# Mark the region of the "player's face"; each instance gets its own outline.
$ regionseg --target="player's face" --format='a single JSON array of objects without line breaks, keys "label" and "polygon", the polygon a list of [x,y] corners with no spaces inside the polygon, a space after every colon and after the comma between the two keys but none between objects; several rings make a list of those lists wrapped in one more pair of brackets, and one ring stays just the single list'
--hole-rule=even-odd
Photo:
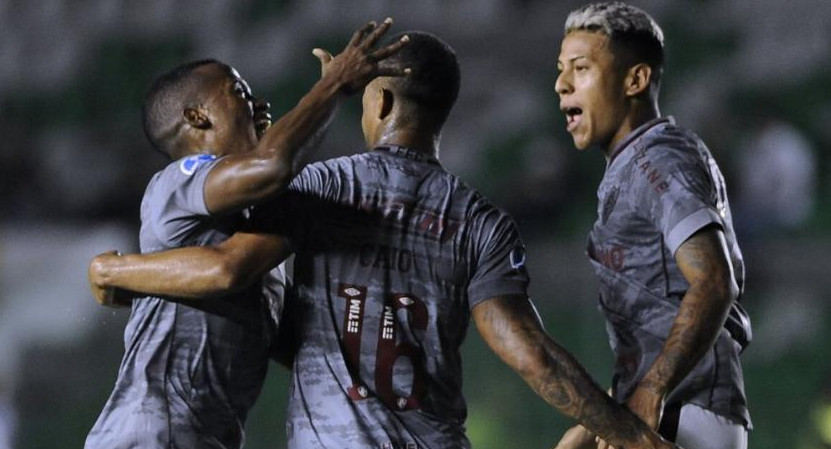
[{"label": "player's face", "polygon": [[215,65],[210,65],[208,70],[213,70],[216,76],[210,78],[208,88],[213,90],[207,105],[210,111],[214,133],[214,139],[213,146],[216,151],[222,154],[238,153],[252,150],[256,145],[259,139],[270,124],[269,104],[254,97],[249,86],[236,70],[230,67]]},{"label": "player's face", "polygon": [[561,110],[565,113],[567,130],[572,136],[576,147],[580,150],[596,145],[607,151],[621,138],[626,135],[621,131],[627,115],[627,104],[624,92],[624,75],[615,63],[608,36],[601,33],[582,31],[573,31],[564,36],[557,64],[559,74],[556,81],[555,88],[559,96]]}]

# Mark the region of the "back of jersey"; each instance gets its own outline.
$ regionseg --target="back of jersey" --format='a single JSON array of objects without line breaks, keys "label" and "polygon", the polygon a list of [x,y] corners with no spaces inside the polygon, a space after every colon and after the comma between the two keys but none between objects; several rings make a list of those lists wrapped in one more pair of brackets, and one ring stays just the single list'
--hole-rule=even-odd
[{"label": "back of jersey", "polygon": [[522,244],[512,220],[451,174],[443,170],[436,160],[401,147],[380,147],[372,152],[311,165],[294,181],[286,195],[272,211],[281,223],[277,227],[289,238],[295,250],[296,316],[287,316],[286,320],[299,320],[300,347],[296,358],[288,427],[290,448],[421,448],[470,447],[463,428],[467,408],[461,393],[461,362],[459,350],[466,334],[471,308],[480,301],[504,294],[525,294],[528,282]]}]

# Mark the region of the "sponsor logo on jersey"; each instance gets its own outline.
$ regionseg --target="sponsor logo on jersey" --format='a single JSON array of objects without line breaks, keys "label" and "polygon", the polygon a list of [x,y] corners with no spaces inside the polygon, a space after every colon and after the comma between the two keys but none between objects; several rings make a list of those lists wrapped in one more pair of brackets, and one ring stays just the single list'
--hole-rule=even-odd
[{"label": "sponsor logo on jersey", "polygon": [[653,167],[651,161],[646,156],[646,148],[640,150],[635,156],[633,160],[639,171],[647,180],[650,185],[657,193],[662,194],[669,188],[667,177],[655,167]]},{"label": "sponsor logo on jersey", "polygon": [[601,211],[601,221],[604,225],[613,211],[619,197],[620,188],[616,185],[605,197]]},{"label": "sponsor logo on jersey", "polygon": [[619,272],[623,268],[625,260],[625,254],[624,247],[619,245],[613,245],[603,248],[597,248],[595,252],[596,260],[608,268]]},{"label": "sponsor logo on jersey", "polygon": [[517,270],[525,266],[526,254],[524,247],[516,247],[509,253],[509,259],[512,269]]},{"label": "sponsor logo on jersey", "polygon": [[182,159],[179,165],[180,171],[184,174],[188,176],[192,175],[196,170],[198,166],[205,162],[211,161],[217,158],[213,155],[205,154],[198,155],[194,155],[186,157]]}]

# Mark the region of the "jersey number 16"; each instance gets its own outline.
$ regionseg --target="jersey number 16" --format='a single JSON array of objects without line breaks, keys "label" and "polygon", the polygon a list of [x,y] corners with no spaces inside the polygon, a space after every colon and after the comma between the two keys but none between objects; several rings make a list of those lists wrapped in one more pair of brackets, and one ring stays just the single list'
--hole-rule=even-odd
[{"label": "jersey number 16", "polygon": [[[428,324],[427,308],[421,300],[412,294],[391,293],[385,298],[378,328],[374,374],[375,388],[374,394],[388,407],[394,410],[408,410],[420,408],[420,400],[426,389],[426,374],[419,347],[406,341],[396,342],[399,329],[396,317],[403,308],[407,313],[409,326],[412,331],[425,331]],[[361,380],[361,374],[370,374],[360,372],[361,342],[364,329],[364,319],[367,290],[366,286],[346,284],[339,284],[339,296],[346,300],[342,341],[342,345],[352,383],[348,390],[349,397],[355,401],[364,400],[371,396],[369,390]],[[412,385],[408,396],[403,396],[396,393],[393,387],[393,375],[395,363],[401,357],[408,357],[412,371]]]}]

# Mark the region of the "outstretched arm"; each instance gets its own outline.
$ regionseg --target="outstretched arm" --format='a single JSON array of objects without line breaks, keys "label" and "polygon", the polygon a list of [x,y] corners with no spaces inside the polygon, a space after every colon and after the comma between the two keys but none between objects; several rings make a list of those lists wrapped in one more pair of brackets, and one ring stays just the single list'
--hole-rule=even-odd
[{"label": "outstretched arm", "polygon": [[632,395],[627,401],[628,407],[654,428],[658,427],[665,398],[712,347],[727,317],[732,302],[739,294],[723,233],[717,226],[710,226],[698,231],[680,246],[676,252],[675,257],[680,269],[690,286],[683,298],[669,335],[661,352]]},{"label": "outstretched arm", "polygon": [[334,57],[324,50],[315,49],[314,54],[321,60],[323,76],[293,109],[281,118],[265,132],[254,151],[244,154],[231,155],[221,159],[211,170],[205,182],[205,202],[209,212],[216,214],[237,210],[268,199],[283,189],[302,167],[303,149],[315,144],[325,128],[341,100],[346,96],[357,92],[377,76],[403,76],[408,69],[386,63],[385,59],[399,50],[407,41],[406,36],[396,42],[381,48],[375,48],[378,41],[391,26],[393,20],[388,19],[378,26],[373,22],[358,30],[342,52]]},{"label": "outstretched arm", "polygon": [[110,306],[128,305],[124,297],[124,291],[146,294],[187,298],[194,298],[222,296],[250,285],[272,268],[284,260],[290,253],[287,242],[279,235],[238,232],[217,246],[179,248],[157,253],[120,255],[113,252],[101,254],[92,260],[88,273],[91,290],[100,304]]},{"label": "outstretched arm", "polygon": [[675,446],[663,440],[634,415],[615,402],[594,382],[575,358],[551,339],[545,331],[533,306],[527,297],[497,297],[481,302],[473,308],[474,320],[481,335],[496,354],[519,374],[539,396],[565,414],[575,419],[612,444],[629,448],[671,448]]}]

